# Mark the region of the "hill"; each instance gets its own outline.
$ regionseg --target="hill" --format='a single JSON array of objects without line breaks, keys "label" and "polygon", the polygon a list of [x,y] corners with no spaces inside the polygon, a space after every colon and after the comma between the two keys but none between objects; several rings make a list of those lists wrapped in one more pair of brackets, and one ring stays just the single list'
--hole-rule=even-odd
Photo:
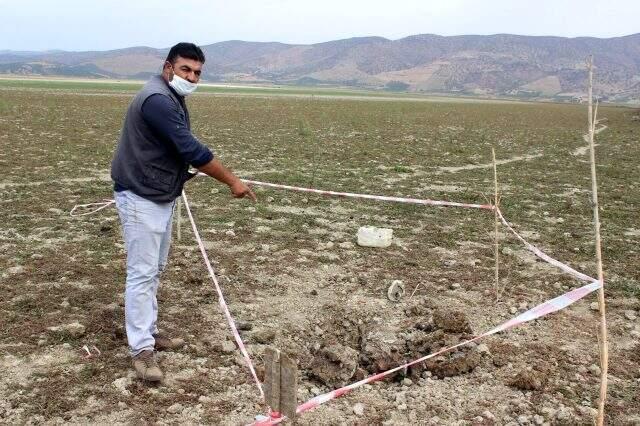
[{"label": "hill", "polygon": [[[435,93],[448,93],[566,99],[579,98],[584,90],[585,57],[593,53],[598,66],[596,92],[604,99],[619,101],[640,101],[640,34],[604,39],[583,37],[577,38],[523,36],[503,34],[485,36],[469,35],[448,37],[429,34],[422,34],[394,40],[377,37],[361,37],[308,45],[296,45],[273,42],[249,42],[234,40],[202,46],[207,57],[203,77],[207,81],[318,85],[335,85]],[[108,51],[68,52],[61,51],[33,52],[0,51],[0,73],[27,75],[75,76],[106,78],[145,78],[160,71],[167,49],[132,47]]]}]

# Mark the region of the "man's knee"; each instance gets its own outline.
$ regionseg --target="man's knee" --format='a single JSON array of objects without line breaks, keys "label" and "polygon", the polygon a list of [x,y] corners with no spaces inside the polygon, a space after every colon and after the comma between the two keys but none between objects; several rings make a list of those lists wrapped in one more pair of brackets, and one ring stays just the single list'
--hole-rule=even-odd
[{"label": "man's knee", "polygon": [[152,287],[154,279],[158,276],[159,272],[159,268],[155,267],[145,266],[147,267],[142,267],[138,266],[133,268],[129,268],[127,272],[127,280],[126,280],[128,288],[134,287],[143,289],[147,287]]}]

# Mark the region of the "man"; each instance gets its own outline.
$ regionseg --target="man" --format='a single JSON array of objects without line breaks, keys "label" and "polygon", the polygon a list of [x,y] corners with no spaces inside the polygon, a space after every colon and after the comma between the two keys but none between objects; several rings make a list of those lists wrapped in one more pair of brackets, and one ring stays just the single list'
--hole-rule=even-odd
[{"label": "man", "polygon": [[159,333],[157,325],[158,306],[156,297],[160,274],[166,265],[171,236],[171,228],[175,199],[179,196],[186,181],[193,176],[188,170],[191,166],[229,186],[234,197],[249,197],[255,201],[255,196],[249,187],[221,164],[211,151],[191,134],[189,115],[184,98],[196,89],[205,59],[202,49],[191,43],[179,43],[171,48],[164,64],[162,74],[152,78],[134,98],[128,109],[117,149],[112,162],[111,176],[115,183],[114,188],[116,204],[122,227],[127,253],[127,272],[125,296],[125,323],[129,349],[137,376],[148,381],[160,381],[163,376],[154,355],[154,350],[175,349],[184,345],[184,341]]}]

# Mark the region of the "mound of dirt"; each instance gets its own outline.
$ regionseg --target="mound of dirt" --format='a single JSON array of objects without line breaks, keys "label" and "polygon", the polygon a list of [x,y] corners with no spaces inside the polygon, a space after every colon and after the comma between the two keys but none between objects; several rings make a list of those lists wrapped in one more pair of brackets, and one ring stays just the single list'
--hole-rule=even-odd
[{"label": "mound of dirt", "polygon": [[[398,324],[380,322],[373,327],[369,321],[358,321],[353,318],[363,318],[363,312],[340,315],[333,315],[320,323],[321,327],[315,326],[315,335],[323,335],[323,344],[307,348],[312,355],[312,361],[304,367],[314,377],[327,386],[335,387],[344,385],[351,380],[363,378],[367,374],[376,374],[393,368],[410,360],[418,358],[456,344],[471,337],[472,328],[468,319],[463,312],[444,308],[432,309],[421,303],[406,308],[407,322],[414,325],[405,331],[398,330]],[[457,350],[412,366],[400,376],[410,374],[414,379],[420,377],[426,369],[439,378],[455,376],[472,372],[482,361],[482,355],[473,348],[464,346]]]}]

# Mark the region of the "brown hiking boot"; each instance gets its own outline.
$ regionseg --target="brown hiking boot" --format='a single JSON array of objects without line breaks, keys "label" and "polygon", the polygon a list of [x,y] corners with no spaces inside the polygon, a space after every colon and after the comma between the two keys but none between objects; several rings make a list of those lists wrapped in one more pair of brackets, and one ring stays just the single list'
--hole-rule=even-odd
[{"label": "brown hiking boot", "polygon": [[137,375],[140,379],[151,382],[158,382],[162,380],[163,374],[158,365],[153,350],[146,350],[133,357],[132,362]]},{"label": "brown hiking boot", "polygon": [[168,336],[163,333],[153,334],[155,341],[155,348],[157,351],[168,350],[172,350],[182,348],[185,344],[185,340],[178,338],[172,338]]}]

